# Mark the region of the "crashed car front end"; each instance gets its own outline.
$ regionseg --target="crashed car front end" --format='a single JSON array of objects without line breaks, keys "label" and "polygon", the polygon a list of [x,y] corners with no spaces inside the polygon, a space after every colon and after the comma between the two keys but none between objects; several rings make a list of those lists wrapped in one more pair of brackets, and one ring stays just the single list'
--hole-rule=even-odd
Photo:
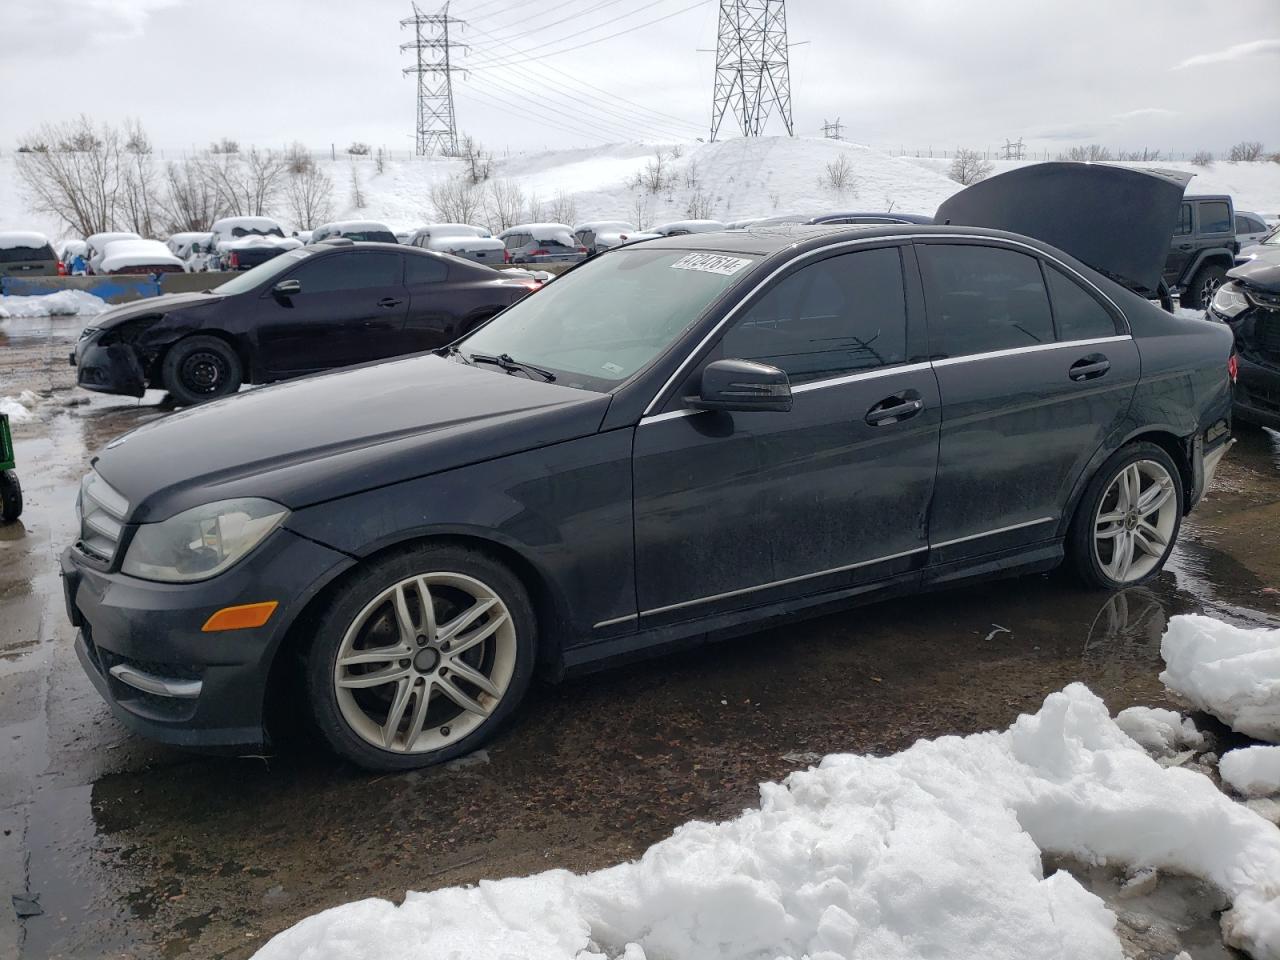
[{"label": "crashed car front end", "polygon": [[1236,382],[1234,392],[1234,413],[1237,418],[1263,426],[1280,429],[1280,265],[1256,262],[1232,269],[1228,274],[1228,281],[1218,289],[1210,305],[1208,317],[1225,323],[1231,328],[1235,339]]}]

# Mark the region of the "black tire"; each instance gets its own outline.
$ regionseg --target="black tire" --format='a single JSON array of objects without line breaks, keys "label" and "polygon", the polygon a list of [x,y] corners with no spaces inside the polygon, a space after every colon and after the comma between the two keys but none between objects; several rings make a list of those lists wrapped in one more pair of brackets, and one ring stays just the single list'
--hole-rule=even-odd
[{"label": "black tire", "polygon": [[1201,267],[1180,297],[1181,306],[1187,309],[1207,309],[1217,289],[1226,279],[1226,268],[1221,265],[1210,263]]},{"label": "black tire", "polygon": [[216,336],[198,335],[185,338],[170,348],[162,363],[161,376],[164,388],[182,405],[195,405],[235,393],[241,386],[243,373],[241,362],[233,347],[225,341]]},{"label": "black tire", "polygon": [[21,486],[15,470],[2,470],[0,474],[0,520],[7,522],[13,522],[19,518],[23,510],[23,502]]},{"label": "black tire", "polygon": [[[1159,574],[1173,549],[1179,532],[1185,500],[1181,475],[1175,463],[1164,449],[1152,442],[1138,441],[1126,445],[1105,461],[1090,481],[1072,519],[1067,538],[1067,555],[1076,573],[1085,584],[1113,591],[1125,589],[1147,582]],[[1095,534],[1100,506],[1122,471],[1132,465],[1143,461],[1154,462],[1163,467],[1172,484],[1172,529],[1166,534],[1167,542],[1156,562],[1143,574],[1132,579],[1117,579],[1109,574],[1100,557]]]},{"label": "black tire", "polygon": [[[336,753],[360,766],[373,771],[395,771],[430,766],[468,754],[490,739],[512,716],[528,689],[535,665],[537,621],[527,591],[517,576],[481,551],[455,545],[425,544],[397,552],[371,563],[344,583],[317,620],[320,626],[303,665],[307,694],[317,729]],[[504,692],[475,729],[437,749],[408,752],[374,744],[355,728],[340,703],[337,680],[338,660],[347,632],[362,620],[378,628],[378,619],[366,612],[383,592],[407,579],[428,574],[460,575],[485,585],[505,606],[514,630],[514,665]],[[437,618],[447,601],[446,588],[431,586]],[[493,656],[499,642],[497,634],[476,649],[481,657]],[[388,703],[393,695],[391,682],[371,688]],[[459,709],[453,701],[441,696],[438,702],[445,711]],[[451,728],[436,723],[425,725],[442,734]],[[474,719],[464,709],[452,723]],[[427,713],[435,709],[436,699],[427,696]],[[412,710],[405,707],[406,732]],[[355,693],[345,709],[353,709]],[[374,696],[367,689],[359,695]],[[441,666],[449,662],[437,657]],[[393,658],[384,660],[389,668]],[[411,661],[401,660],[401,668]]]}]

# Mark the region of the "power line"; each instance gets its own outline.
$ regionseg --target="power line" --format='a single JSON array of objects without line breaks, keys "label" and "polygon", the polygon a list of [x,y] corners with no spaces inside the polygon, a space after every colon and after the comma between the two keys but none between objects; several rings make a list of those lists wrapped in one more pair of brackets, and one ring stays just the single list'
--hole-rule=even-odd
[{"label": "power line", "polygon": [[450,25],[463,26],[465,22],[449,16],[447,1],[441,11],[435,14],[423,14],[416,3],[412,4],[414,16],[400,21],[400,27],[413,26],[414,40],[400,45],[401,51],[414,50],[416,55],[416,65],[402,69],[402,75],[415,74],[417,78],[417,112],[415,136],[415,152],[419,155],[428,155],[438,152],[450,155],[456,154],[458,146],[452,82],[452,74],[461,70],[451,65],[451,50],[467,46],[449,39]]},{"label": "power line", "polygon": [[793,135],[785,0],[720,0],[720,10],[710,138],[714,142],[726,113],[732,113],[737,120],[743,136],[760,136],[772,110],[776,105],[788,135]]},{"label": "power line", "polygon": [[[529,48],[520,52],[522,55],[569,40],[602,28],[606,28],[614,24],[606,22],[599,24],[592,24],[575,31],[548,41],[540,42]],[[650,0],[618,16],[615,21],[630,17],[666,2],[666,0]],[[502,59],[503,55],[498,55],[489,59]],[[478,65],[483,65],[483,59]]]},{"label": "power line", "polygon": [[672,18],[706,5],[712,0],[696,0],[696,2],[671,13],[611,34],[568,47],[533,56],[503,61],[484,61],[476,66],[482,67],[496,67],[535,61],[563,54],[619,37]]}]

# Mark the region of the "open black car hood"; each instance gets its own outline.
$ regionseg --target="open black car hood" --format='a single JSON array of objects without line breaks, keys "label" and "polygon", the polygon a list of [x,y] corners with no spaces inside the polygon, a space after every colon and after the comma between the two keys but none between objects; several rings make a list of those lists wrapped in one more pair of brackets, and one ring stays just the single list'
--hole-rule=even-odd
[{"label": "open black car hood", "polygon": [[1280,293],[1280,263],[1271,262],[1260,260],[1255,260],[1240,266],[1236,267],[1228,272],[1227,276],[1232,279],[1238,280],[1250,286],[1272,293]]},{"label": "open black car hood", "polygon": [[941,204],[935,216],[935,223],[992,228],[1018,233],[1050,244],[1143,296],[1154,296],[1160,283],[1188,176],[1175,171],[1147,170],[1080,162],[1045,162],[1014,169],[968,187]]}]

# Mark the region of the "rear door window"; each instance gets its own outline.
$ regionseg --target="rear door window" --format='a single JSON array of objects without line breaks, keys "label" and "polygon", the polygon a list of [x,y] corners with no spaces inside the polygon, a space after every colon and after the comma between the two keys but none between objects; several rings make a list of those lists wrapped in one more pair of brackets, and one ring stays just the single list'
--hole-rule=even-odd
[{"label": "rear door window", "polygon": [[956,357],[1051,343],[1055,340],[1050,306],[1038,261],[1031,256],[1003,248],[976,245],[920,244],[916,245],[924,283],[929,314],[930,354],[935,357]]},{"label": "rear door window", "polygon": [[906,307],[900,251],[897,246],[838,255],[804,267],[777,283],[748,309],[721,340],[723,357],[755,360],[781,368],[795,384],[903,362],[906,356]]},{"label": "rear door window", "polygon": [[405,258],[405,281],[407,285],[437,283],[445,281],[448,276],[448,267],[444,262],[433,256],[411,255]]},{"label": "rear door window", "polygon": [[1199,204],[1200,229],[1202,233],[1212,234],[1233,232],[1231,212],[1227,203],[1219,201],[1208,201]]},{"label": "rear door window", "polygon": [[1117,326],[1110,312],[1089,292],[1059,269],[1049,264],[1044,265],[1059,340],[1066,341],[1108,337],[1117,335]]},{"label": "rear door window", "polygon": [[304,294],[346,291],[370,288],[398,286],[402,285],[402,271],[401,258],[398,254],[389,252],[354,252],[339,254],[315,259],[301,266],[290,278],[300,280]]}]

